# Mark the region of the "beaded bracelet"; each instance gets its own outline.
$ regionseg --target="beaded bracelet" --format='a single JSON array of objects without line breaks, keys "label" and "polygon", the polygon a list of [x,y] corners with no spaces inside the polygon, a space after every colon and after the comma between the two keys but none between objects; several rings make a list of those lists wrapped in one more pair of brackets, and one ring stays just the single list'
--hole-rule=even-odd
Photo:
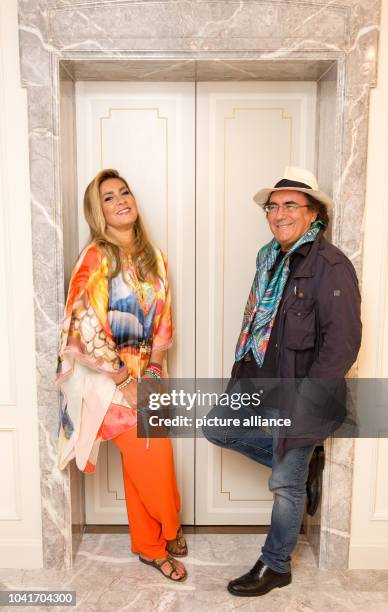
[{"label": "beaded bracelet", "polygon": [[146,369],[144,372],[143,376],[148,375],[157,380],[160,380],[160,375],[157,374],[154,370],[150,369]]},{"label": "beaded bracelet", "polygon": [[161,377],[161,368],[158,364],[150,363],[146,370],[145,370],[143,375],[148,375],[154,378],[159,380]]},{"label": "beaded bracelet", "polygon": [[148,366],[148,368],[154,369],[159,375],[160,377],[162,374],[162,365],[156,362],[150,362]]},{"label": "beaded bracelet", "polygon": [[128,377],[123,381],[119,384],[116,385],[119,390],[123,390],[133,379],[134,378],[130,375],[128,375]]}]

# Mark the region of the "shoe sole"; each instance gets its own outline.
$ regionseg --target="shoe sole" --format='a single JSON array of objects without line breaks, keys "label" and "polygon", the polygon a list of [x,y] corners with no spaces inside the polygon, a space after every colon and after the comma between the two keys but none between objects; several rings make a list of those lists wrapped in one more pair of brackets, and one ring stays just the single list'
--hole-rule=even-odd
[{"label": "shoe sole", "polygon": [[282,584],[277,585],[260,593],[253,594],[251,593],[237,593],[230,589],[228,584],[227,589],[229,593],[235,596],[244,597],[255,597],[264,595],[270,592],[276,588],[282,588],[289,585],[292,581],[291,577],[289,581]]}]

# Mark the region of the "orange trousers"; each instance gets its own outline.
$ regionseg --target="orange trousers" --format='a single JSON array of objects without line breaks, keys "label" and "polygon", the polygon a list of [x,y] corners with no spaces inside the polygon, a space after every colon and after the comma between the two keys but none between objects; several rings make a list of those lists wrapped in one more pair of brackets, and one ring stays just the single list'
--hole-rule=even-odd
[{"label": "orange trousers", "polygon": [[166,546],[167,540],[173,540],[176,536],[180,523],[178,514],[180,509],[180,497],[177,486],[175,472],[173,450],[171,442],[168,438],[151,438],[148,449],[145,438],[137,438],[137,430],[136,426],[112,439],[121,452],[126,503],[131,540],[132,551],[153,559],[164,557],[166,553]]}]

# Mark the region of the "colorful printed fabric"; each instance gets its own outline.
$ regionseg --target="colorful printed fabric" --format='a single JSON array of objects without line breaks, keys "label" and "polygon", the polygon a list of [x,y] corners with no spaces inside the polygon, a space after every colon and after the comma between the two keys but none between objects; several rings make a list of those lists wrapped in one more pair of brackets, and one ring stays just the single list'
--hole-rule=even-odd
[{"label": "colorful printed fabric", "polygon": [[256,263],[256,273],[244,312],[242,327],[236,348],[235,357],[236,361],[241,360],[247,352],[251,350],[259,367],[262,367],[270,336],[277,312],[289,274],[289,263],[290,255],[303,244],[314,241],[322,225],[320,221],[315,221],[306,233],[302,235],[284,256],[270,282],[269,283],[270,273],[280,251],[280,245],[274,238],[258,252]]},{"label": "colorful printed fabric", "polygon": [[171,298],[167,274],[167,264],[161,252],[156,249],[158,272],[158,279],[152,283],[138,281],[133,264],[129,261],[118,276],[109,280],[107,256],[92,242],[81,254],[71,277],[62,328],[58,363],[57,380],[64,397],[60,412],[58,439],[58,465],[62,470],[74,456],[79,469],[86,472],[94,472],[101,440],[108,440],[136,425],[136,411],[130,407],[109,374],[128,371],[132,376],[140,378],[147,366],[153,350],[163,351],[171,346],[173,332],[171,316]]}]

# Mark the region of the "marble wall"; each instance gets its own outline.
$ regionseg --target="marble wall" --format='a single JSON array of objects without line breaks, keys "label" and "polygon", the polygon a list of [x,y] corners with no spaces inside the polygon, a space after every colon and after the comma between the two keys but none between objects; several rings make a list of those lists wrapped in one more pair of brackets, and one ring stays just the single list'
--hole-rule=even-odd
[{"label": "marble wall", "polygon": [[[75,114],[75,81],[65,68],[61,64],[60,73],[59,102],[60,106],[60,161],[62,222],[63,244],[64,288],[66,292],[73,267],[79,253],[78,226],[78,208],[75,204],[78,198],[77,179],[76,119]],[[70,464],[70,492],[72,539],[72,548],[73,554],[77,551],[80,544],[85,523],[84,476],[76,467],[74,461]]]},{"label": "marble wall", "polygon": [[341,132],[333,126],[333,118],[341,119],[340,115],[336,112],[337,100],[338,69],[337,62],[334,62],[322,75],[318,80],[317,89],[317,136],[316,143],[317,147],[316,154],[317,179],[322,190],[332,195],[334,179],[334,173],[335,151],[339,149]]},{"label": "marble wall", "polygon": [[62,69],[60,75],[59,102],[60,106],[60,149],[61,197],[63,240],[64,276],[65,290],[67,289],[73,267],[79,252],[78,227],[78,209],[74,204],[78,199],[77,176],[77,160],[75,114],[75,84],[73,79],[68,77],[66,70]]},{"label": "marble wall", "polygon": [[[58,326],[63,311],[64,277],[63,223],[64,215],[61,190],[59,65],[61,61],[72,63],[67,66],[78,78],[88,70],[106,78],[117,78],[114,71],[122,68],[124,60],[162,60],[176,64],[196,60],[203,63],[203,75],[207,74],[206,62],[216,60],[222,73],[228,63],[232,80],[242,65],[233,65],[234,61],[245,61],[244,71],[257,71],[258,78],[319,78],[321,62],[336,63],[338,72],[335,152],[333,167],[333,193],[336,204],[332,234],[333,241],[345,251],[360,273],[362,250],[362,221],[364,205],[369,91],[376,83],[376,62],[380,0],[337,0],[335,4],[326,0],[272,0],[160,0],[156,1],[122,0],[19,0],[21,79],[28,92],[31,192],[33,244],[37,365],[43,510],[44,556],[46,567],[59,568],[70,565],[72,553],[69,473],[59,473],[54,464],[54,453],[58,398],[54,387]],[[322,566],[347,567],[350,521],[352,441],[337,440],[328,444],[328,458],[325,473],[325,489],[317,554]],[[108,72],[98,66],[107,61],[113,68]],[[256,62],[269,62],[266,67]]]},{"label": "marble wall", "polygon": [[318,80],[326,74],[333,65],[334,60],[311,60],[307,61],[302,59],[290,61],[286,59],[280,62],[276,60],[259,60],[252,58],[244,60],[221,60],[217,59],[207,60],[184,60],[180,61],[155,59],[141,60],[127,60],[120,57],[113,60],[63,60],[61,64],[68,75],[71,75],[73,79],[87,81],[92,80],[135,81],[176,81],[180,82],[189,81],[213,81],[280,80]]}]

